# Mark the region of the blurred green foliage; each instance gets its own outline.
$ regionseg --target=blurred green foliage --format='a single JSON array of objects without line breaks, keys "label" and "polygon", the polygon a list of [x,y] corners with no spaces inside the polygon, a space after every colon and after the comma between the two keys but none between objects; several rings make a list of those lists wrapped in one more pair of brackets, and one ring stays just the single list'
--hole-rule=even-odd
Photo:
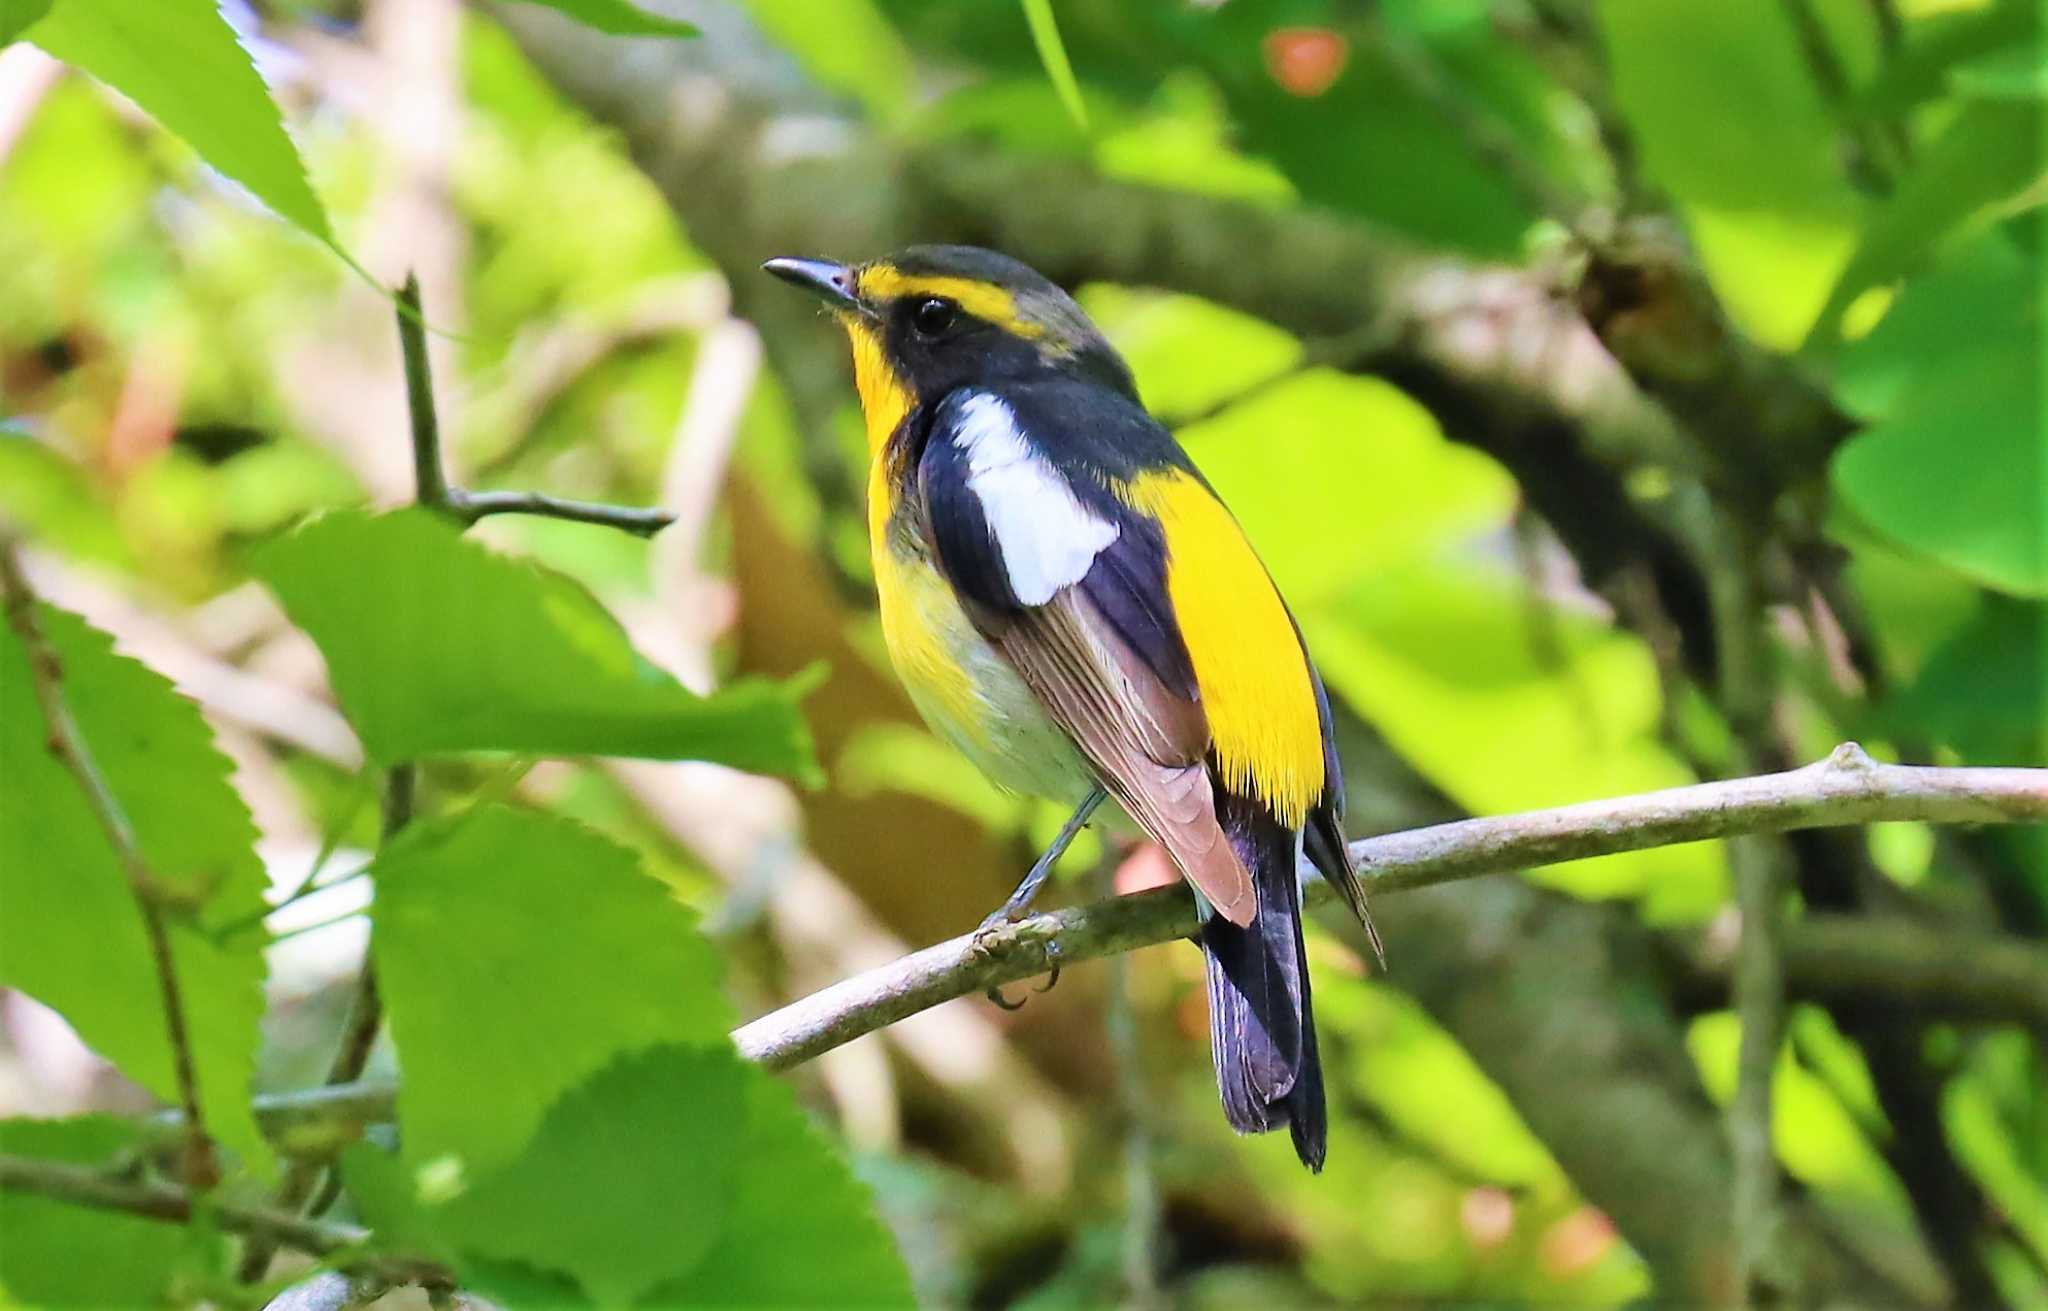
[{"label": "blurred green foliage", "polygon": [[[403,436],[361,420],[365,380],[396,381],[386,309],[319,240],[374,264],[395,244],[384,205],[410,165],[344,74],[318,64],[272,96],[211,0],[0,2],[0,41],[19,34],[90,73],[51,86],[0,161],[0,518],[37,552],[197,637],[254,583],[318,649],[340,711],[375,762],[428,759],[428,817],[374,857],[371,921],[403,1082],[399,1152],[357,1143],[341,1168],[350,1207],[392,1249],[437,1255],[510,1304],[904,1303],[1091,1305],[1124,1295],[1123,1112],[1105,1109],[1093,1021],[1049,1020],[1037,1063],[1057,1072],[1083,1159],[1053,1199],[973,1156],[966,1114],[916,1073],[855,1175],[797,1100],[849,1112],[844,1071],[790,1087],[730,1055],[736,995],[766,1008],[806,978],[718,878],[597,757],[687,758],[811,778],[814,731],[828,789],[807,799],[819,858],[852,869],[887,829],[946,824],[1015,855],[1059,818],[991,790],[881,692],[883,681],[857,512],[805,478],[817,454],[773,374],[750,386],[726,510],[702,548],[743,614],[713,665],[742,677],[698,698],[636,648],[617,618],[649,603],[657,550],[580,525],[497,522],[471,540],[421,512],[365,513]],[[1872,668],[1847,686],[1802,593],[1775,598],[1787,718],[1818,743],[1856,734],[1894,757],[2048,764],[2048,436],[2041,393],[2042,44],[2032,3],[1598,3],[1081,0],[1026,6],[901,0],[757,0],[742,6],[777,50],[890,139],[1071,159],[1123,180],[1269,208],[1316,207],[1448,256],[1547,268],[1568,221],[1650,207],[1681,225],[1734,329],[1823,386],[1856,426],[1798,513],[1824,523]],[[1096,283],[1078,293],[1244,524],[1292,603],[1336,699],[1430,788],[1473,813],[1519,809],[1688,783],[1725,762],[1729,730],[1708,688],[1583,585],[1510,473],[1390,382],[1327,368],[1328,346],[1184,294]],[[1411,999],[1321,936],[1313,948],[1334,1119],[1329,1173],[1305,1177],[1282,1141],[1231,1138],[1218,1119],[1189,954],[1160,950],[1133,963],[1170,1293],[1186,1305],[1444,1299],[1622,1304],[1660,1290],[1482,1067]],[[725,288],[621,143],[567,106],[488,15],[462,19],[457,121],[437,202],[453,231],[448,437],[473,482],[643,503],[657,494]],[[180,911],[172,926],[209,1128],[233,1154],[232,1193],[257,1198],[271,1166],[248,1101],[293,1054],[258,1049],[266,946],[256,829],[199,711],[92,625],[45,606],[71,707]],[[159,1100],[175,1091],[134,898],[72,783],[46,756],[21,644],[0,632],[0,978],[60,1012],[96,1052]],[[1977,1025],[1926,1031],[1947,1145],[1999,1217],[1985,1255],[2011,1301],[2048,1297],[2048,1070],[2025,1032]],[[1774,1136],[1784,1169],[1867,1250],[1921,1251],[1877,1064],[1823,1009],[1800,1007],[1779,1064]],[[138,1303],[223,1290],[225,1237],[6,1194],[5,1291],[32,1304]],[[1988,896],[2024,931],[2048,918],[2048,839],[2023,833],[1964,848],[1917,825],[1873,832],[1872,864],[1900,897]],[[1703,843],[1558,866],[1535,880],[1664,928],[1709,923],[1729,902],[1723,849]],[[372,777],[285,739],[262,744],[313,831],[373,846]],[[124,1162],[140,1149],[126,1121],[0,1121],[0,1149],[52,1161]],[[1740,1029],[1732,1013],[1690,1005],[1688,1047],[1706,1092],[1726,1100]],[[268,34],[316,31],[366,53],[355,4],[260,6]],[[625,0],[552,5],[610,32],[677,32]],[[1687,514],[1682,472],[1648,464],[1629,485],[1649,512]],[[285,656],[229,637],[211,655],[269,678]],[[833,662],[806,729],[792,670]],[[566,781],[514,786],[532,755],[570,756]],[[1078,843],[1064,869],[1079,876],[1120,845],[1115,834]],[[1047,76],[1048,14],[1072,75]],[[979,858],[933,842],[932,872]],[[711,943],[692,908],[736,924]]]}]

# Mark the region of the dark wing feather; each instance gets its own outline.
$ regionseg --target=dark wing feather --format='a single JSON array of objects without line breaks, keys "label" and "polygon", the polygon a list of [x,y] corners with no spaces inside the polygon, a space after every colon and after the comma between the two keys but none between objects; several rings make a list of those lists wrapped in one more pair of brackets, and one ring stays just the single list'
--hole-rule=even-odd
[{"label": "dark wing feather", "polygon": [[1164,847],[1176,866],[1225,920],[1249,924],[1259,903],[1250,874],[1220,826],[1206,756],[1209,732],[1199,705],[1166,687],[1102,616],[1080,587],[1066,589],[1045,606],[1029,608],[995,625],[990,636],[1058,724],[1069,734],[1128,813]]},{"label": "dark wing feather", "polygon": [[1107,497],[1087,473],[1072,474],[1045,458],[1047,476],[1062,478],[1092,513],[1117,526],[1116,536],[1095,557],[1081,578],[1041,605],[1021,605],[1005,565],[1004,549],[970,481],[969,461],[942,422],[952,407],[944,404],[919,465],[919,493],[936,559],[981,632],[1002,652],[1129,814],[1164,847],[1178,869],[1231,923],[1248,924],[1257,909],[1256,885],[1219,825],[1207,762],[1211,738],[1164,588],[1162,535],[1156,521]]}]

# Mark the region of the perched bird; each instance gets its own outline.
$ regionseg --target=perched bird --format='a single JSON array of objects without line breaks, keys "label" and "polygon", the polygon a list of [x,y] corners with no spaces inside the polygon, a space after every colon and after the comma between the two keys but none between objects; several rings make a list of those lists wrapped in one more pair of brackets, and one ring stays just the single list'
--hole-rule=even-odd
[{"label": "perched bird", "polygon": [[1326,1152],[1326,1112],[1303,942],[1297,860],[1304,851],[1371,933],[1371,920],[1343,840],[1343,791],[1326,695],[1291,615],[1241,529],[1172,435],[1142,408],[1130,371],[1072,298],[1047,279],[1006,255],[964,246],[919,246],[857,267],[810,259],[771,259],[765,270],[823,297],[848,334],[871,456],[867,510],[884,639],[923,718],[1000,786],[1075,806],[1065,830],[986,925],[1022,917],[1058,856],[1107,792],[1162,849],[1198,895],[1207,968],[1213,1059],[1226,1116],[1239,1133],[1288,1128],[1302,1162],[1319,1171]]}]

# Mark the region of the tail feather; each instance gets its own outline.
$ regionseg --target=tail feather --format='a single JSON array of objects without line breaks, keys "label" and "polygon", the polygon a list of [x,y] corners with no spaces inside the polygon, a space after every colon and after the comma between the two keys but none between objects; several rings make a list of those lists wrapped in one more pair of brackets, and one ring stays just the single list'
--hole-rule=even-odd
[{"label": "tail feather", "polygon": [[1238,1132],[1262,1132],[1288,1125],[1299,1157],[1313,1170],[1320,1170],[1325,1155],[1326,1121],[1323,1084],[1314,1030],[1300,914],[1295,837],[1258,804],[1217,790],[1218,813],[1227,835],[1252,874],[1258,893],[1258,912],[1250,926],[1241,928],[1215,915],[1206,920],[1200,936],[1206,954],[1213,1058],[1226,1117]]}]

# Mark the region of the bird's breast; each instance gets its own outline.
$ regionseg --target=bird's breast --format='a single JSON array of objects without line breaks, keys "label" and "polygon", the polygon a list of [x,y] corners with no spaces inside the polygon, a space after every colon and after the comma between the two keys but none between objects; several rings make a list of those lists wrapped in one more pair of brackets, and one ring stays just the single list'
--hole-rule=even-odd
[{"label": "bird's breast", "polygon": [[[989,779],[1012,792],[1077,803],[1093,784],[1092,775],[1067,736],[1049,718],[1027,686],[997,650],[977,631],[934,561],[913,515],[894,513],[894,497],[871,501],[872,554],[884,637],[891,659],[914,704],[932,729],[968,757]],[[884,489],[871,487],[871,499]]]}]

